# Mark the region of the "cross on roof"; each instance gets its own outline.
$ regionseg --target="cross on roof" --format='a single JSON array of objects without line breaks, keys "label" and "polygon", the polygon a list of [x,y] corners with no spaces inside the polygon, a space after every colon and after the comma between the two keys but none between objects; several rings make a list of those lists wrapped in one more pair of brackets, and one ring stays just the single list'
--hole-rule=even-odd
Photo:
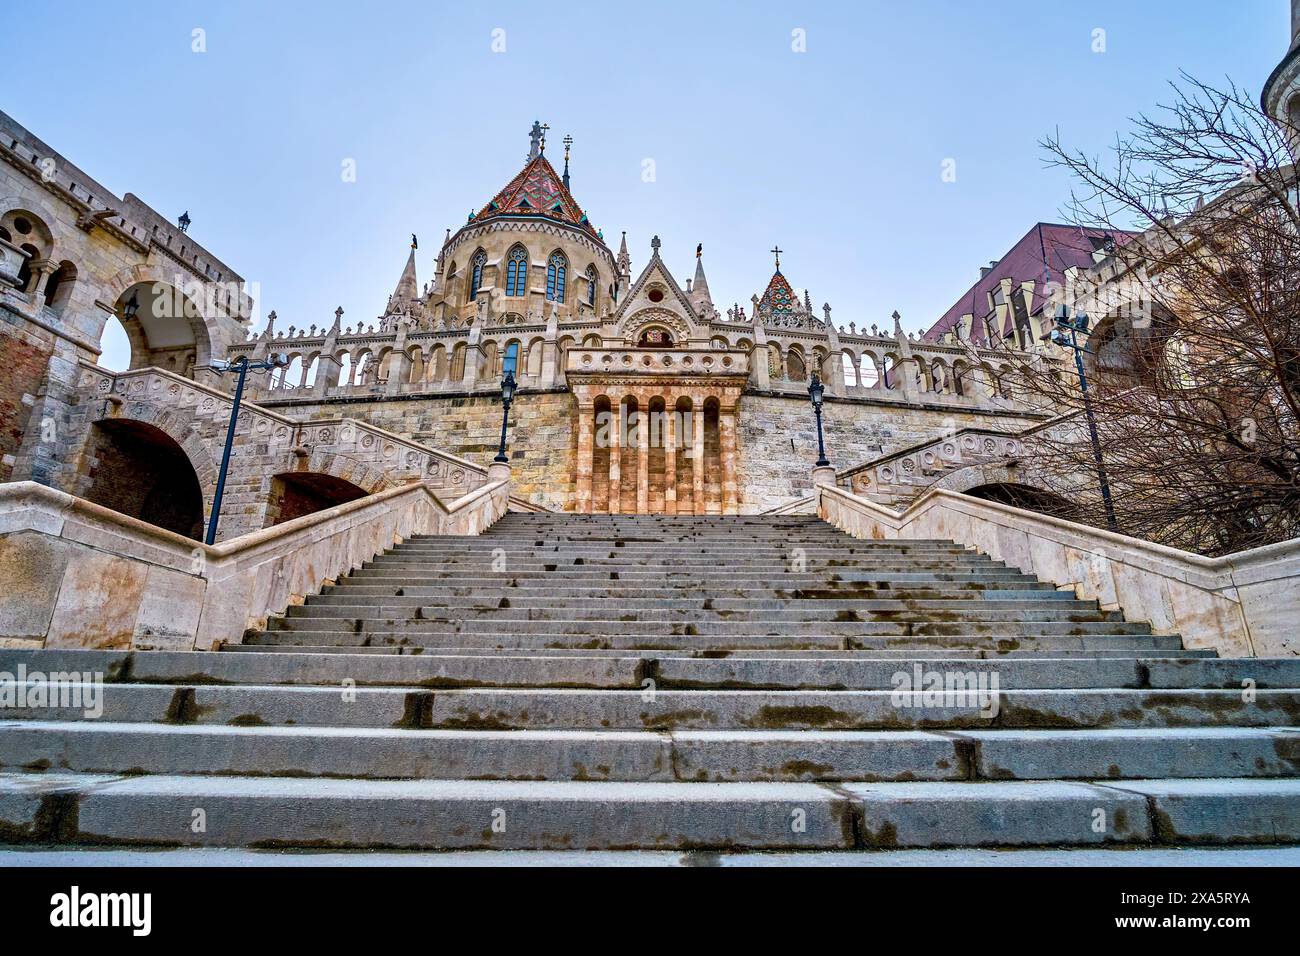
[{"label": "cross on roof", "polygon": [[548,124],[542,124],[540,127],[540,151],[544,153],[546,142],[546,133],[550,128]]},{"label": "cross on roof", "polygon": [[776,246],[770,251],[775,255],[776,259],[775,263],[778,271],[780,267],[780,261],[779,256],[782,251],[779,246]]}]

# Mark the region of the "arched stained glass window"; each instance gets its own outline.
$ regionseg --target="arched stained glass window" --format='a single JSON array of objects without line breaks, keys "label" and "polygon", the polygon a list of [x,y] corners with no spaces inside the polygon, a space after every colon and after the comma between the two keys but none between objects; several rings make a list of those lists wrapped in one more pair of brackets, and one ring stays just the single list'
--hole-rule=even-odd
[{"label": "arched stained glass window", "polygon": [[587,300],[588,304],[594,306],[595,302],[597,283],[597,274],[594,266],[589,265],[585,273],[588,281]]},{"label": "arched stained glass window", "polygon": [[486,253],[480,249],[474,256],[471,262],[471,280],[469,294],[469,298],[472,300],[476,299],[477,293],[481,287],[483,270],[487,260]]},{"label": "arched stained glass window", "polygon": [[567,261],[561,253],[557,252],[550,257],[548,264],[547,273],[546,298],[558,302],[564,302]]},{"label": "arched stained glass window", "polygon": [[526,293],[528,262],[527,251],[520,247],[514,247],[509,256],[507,270],[506,296],[522,296]]}]

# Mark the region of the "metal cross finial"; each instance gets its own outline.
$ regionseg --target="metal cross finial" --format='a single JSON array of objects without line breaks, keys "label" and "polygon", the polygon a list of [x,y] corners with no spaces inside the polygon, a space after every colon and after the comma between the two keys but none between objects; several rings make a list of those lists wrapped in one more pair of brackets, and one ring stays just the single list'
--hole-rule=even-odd
[{"label": "metal cross finial", "polygon": [[573,143],[573,139],[571,135],[566,134],[562,141],[565,147],[565,158],[567,163],[569,156],[570,149]]},{"label": "metal cross finial", "polygon": [[779,246],[775,246],[771,251],[775,256],[775,262],[776,268],[779,272],[780,265],[780,261],[779,256],[782,251]]},{"label": "metal cross finial", "polygon": [[550,128],[548,124],[542,124],[540,127],[540,152],[544,153],[546,142],[546,133]]}]

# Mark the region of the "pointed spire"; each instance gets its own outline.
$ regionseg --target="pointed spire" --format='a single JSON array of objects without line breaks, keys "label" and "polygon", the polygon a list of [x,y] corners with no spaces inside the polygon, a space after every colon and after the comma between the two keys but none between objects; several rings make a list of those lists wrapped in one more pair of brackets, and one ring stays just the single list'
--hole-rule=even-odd
[{"label": "pointed spire", "polygon": [[631,261],[626,240],[626,231],[623,231],[617,258],[618,271],[620,275],[630,275],[631,267]]},{"label": "pointed spire", "polygon": [[569,169],[570,151],[573,141],[572,135],[566,134],[563,140],[565,149],[564,156],[564,168],[562,178],[564,186],[566,190],[570,190],[570,174]]},{"label": "pointed spire", "polygon": [[340,332],[341,326],[341,319],[344,313],[344,309],[340,306],[336,308],[334,315],[334,322],[330,329],[329,334],[335,336]]},{"label": "pointed spire", "polygon": [[389,301],[389,311],[399,310],[417,301],[419,293],[419,287],[417,279],[415,258],[416,248],[413,240],[406,264]]},{"label": "pointed spire", "polygon": [[700,305],[706,303],[712,305],[710,292],[702,263],[702,244],[698,244],[696,252],[696,266],[694,275],[691,285],[691,297],[693,304]]}]

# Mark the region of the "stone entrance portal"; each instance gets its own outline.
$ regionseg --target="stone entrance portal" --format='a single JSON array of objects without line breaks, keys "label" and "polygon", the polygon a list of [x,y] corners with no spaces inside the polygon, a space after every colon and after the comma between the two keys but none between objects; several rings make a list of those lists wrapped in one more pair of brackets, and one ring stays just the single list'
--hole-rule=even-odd
[{"label": "stone entrance portal", "polygon": [[749,375],[747,353],[717,349],[671,349],[653,348],[573,349],[568,353],[566,376],[578,402],[575,510],[581,513],[737,514],[740,506],[737,484],[737,403]]}]

